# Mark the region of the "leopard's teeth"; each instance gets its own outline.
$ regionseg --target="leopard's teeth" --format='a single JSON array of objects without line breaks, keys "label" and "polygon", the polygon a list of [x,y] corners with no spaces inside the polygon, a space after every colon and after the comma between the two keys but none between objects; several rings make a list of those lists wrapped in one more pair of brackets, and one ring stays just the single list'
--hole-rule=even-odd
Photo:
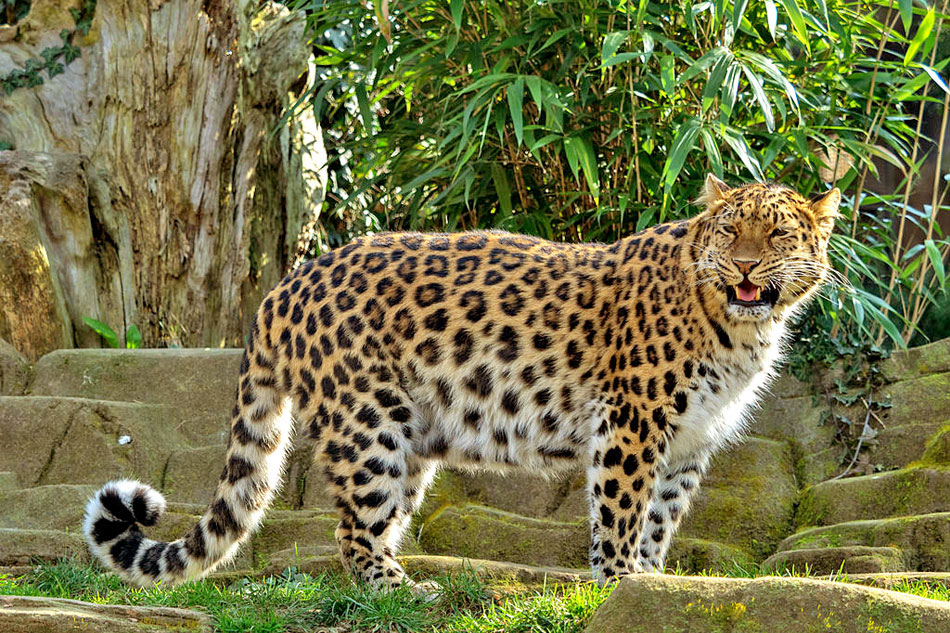
[{"label": "leopard's teeth", "polygon": [[756,290],[755,299],[753,300],[758,301],[761,299],[761,287],[757,287]]}]

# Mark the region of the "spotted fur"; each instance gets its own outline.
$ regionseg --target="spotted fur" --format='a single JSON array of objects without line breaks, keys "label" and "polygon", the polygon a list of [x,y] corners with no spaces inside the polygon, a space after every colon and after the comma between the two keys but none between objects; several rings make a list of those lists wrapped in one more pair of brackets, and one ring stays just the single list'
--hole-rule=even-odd
[{"label": "spotted fur", "polygon": [[[159,494],[139,482],[109,483],[88,505],[85,533],[96,556],[135,584],[172,583],[204,575],[232,555],[258,524],[277,485],[294,424],[315,442],[315,461],[322,469],[341,515],[336,535],[344,565],[362,580],[383,587],[407,582],[395,557],[400,538],[439,466],[549,473],[586,463],[591,516],[590,562],[599,581],[631,572],[662,570],[669,542],[699,485],[711,455],[741,434],[747,409],[768,381],[779,354],[787,320],[813,294],[829,272],[826,248],[840,196],[836,189],[812,203],[785,187],[757,183],[732,189],[710,176],[700,202],[706,210],[691,220],[660,225],[611,244],[563,244],[499,232],[449,234],[383,234],[362,238],[298,267],[268,294],[258,312],[242,362],[226,463],[212,504],[186,536],[169,544],[148,540],[137,526],[154,524],[165,503]],[[745,297],[771,297],[767,303],[734,300],[741,287]]]}]

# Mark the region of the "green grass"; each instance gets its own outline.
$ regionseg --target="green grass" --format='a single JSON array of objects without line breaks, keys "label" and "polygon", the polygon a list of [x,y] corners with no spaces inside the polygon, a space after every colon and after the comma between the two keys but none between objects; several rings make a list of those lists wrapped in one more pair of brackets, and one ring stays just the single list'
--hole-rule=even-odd
[{"label": "green grass", "polygon": [[64,561],[60,563],[40,565],[20,579],[0,574],[0,594],[79,599],[93,603],[180,607],[197,609],[210,614],[217,630],[223,633],[265,633],[309,631],[322,626],[338,627],[342,631],[391,631],[400,633],[446,631],[538,633],[580,633],[595,609],[609,596],[611,588],[601,588],[592,583],[546,587],[540,590],[504,596],[485,587],[471,571],[433,578],[443,587],[440,599],[431,603],[415,596],[406,587],[387,593],[376,592],[334,575],[311,576],[289,570],[280,576],[258,580],[242,579],[226,587],[208,580],[167,588],[136,589],[125,586],[115,575],[103,573],[93,566]]},{"label": "green grass", "polygon": [[[451,575],[433,578],[444,588],[438,601],[428,602],[415,596],[405,587],[389,593],[374,592],[336,575],[312,576],[287,569],[282,575],[258,580],[243,579],[226,586],[219,581],[205,580],[180,586],[136,589],[125,586],[119,578],[90,565],[64,561],[54,564],[41,564],[20,579],[0,574],[0,594],[71,598],[96,603],[178,607],[202,610],[211,616],[217,631],[224,633],[265,633],[310,631],[328,626],[340,631],[412,633],[416,632],[479,633],[581,633],[596,608],[607,598],[611,590],[589,582],[502,593],[485,586],[470,569]],[[906,580],[889,589],[950,602],[950,588],[938,582]],[[777,571],[777,575],[820,578],[848,582],[847,574],[816,575],[806,567],[791,567]],[[699,575],[751,578],[765,575],[756,567],[738,566],[720,573],[703,572]],[[678,569],[671,572],[682,576],[690,572]]]}]

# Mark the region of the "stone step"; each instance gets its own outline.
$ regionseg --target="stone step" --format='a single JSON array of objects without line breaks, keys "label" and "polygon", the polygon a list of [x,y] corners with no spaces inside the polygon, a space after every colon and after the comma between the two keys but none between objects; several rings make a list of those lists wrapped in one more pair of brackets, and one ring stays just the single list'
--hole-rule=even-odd
[{"label": "stone step", "polygon": [[880,363],[879,368],[882,376],[889,382],[894,382],[937,373],[950,373],[950,337],[939,341],[905,350],[895,351],[891,356]]},{"label": "stone step", "polygon": [[[183,449],[172,452],[169,457],[161,484],[161,490],[169,502],[206,505],[211,502],[226,462],[226,445],[222,444]],[[294,448],[290,451],[283,471],[282,484],[274,507],[288,509],[326,509],[334,507],[334,502],[327,492],[326,479],[320,469],[311,469],[313,450],[309,439],[298,437]]]},{"label": "stone step", "polygon": [[52,562],[65,558],[74,559],[81,562],[88,561],[90,557],[87,546],[80,533],[45,529],[26,529],[0,528],[0,565],[7,566],[29,565],[37,561]]},{"label": "stone step", "polygon": [[[760,559],[768,555],[788,533],[798,492],[786,443],[752,437],[718,454],[680,531],[681,535],[695,539],[730,544],[742,550],[751,551]],[[447,471],[441,473],[418,514],[423,520],[449,506],[480,505],[527,517],[571,523],[586,520],[589,514],[584,471],[578,469],[553,480],[525,474],[497,475],[485,473],[464,474]]]},{"label": "stone step", "polygon": [[801,531],[787,538],[779,545],[778,552],[807,549],[857,546],[880,547],[895,547],[903,551],[906,570],[929,571],[944,571],[950,568],[950,512],[944,512],[912,516],[847,522],[830,526],[812,528]]},{"label": "stone step", "polygon": [[887,469],[901,468],[921,458],[927,448],[928,440],[950,423],[950,373],[937,373],[897,382],[875,392],[874,399],[881,401],[889,399],[893,406],[878,413],[886,427],[879,432],[870,455],[871,462]]},{"label": "stone step", "polygon": [[911,468],[825,482],[812,486],[805,491],[796,512],[796,524],[800,526],[826,526],[856,520],[876,519],[941,512],[950,512],[950,470],[937,470],[929,468]]},{"label": "stone step", "polygon": [[927,442],[924,453],[920,461],[921,464],[929,465],[933,465],[946,468],[950,467],[950,424],[947,424],[934,434]]},{"label": "stone step", "polygon": [[950,589],[950,572],[899,572],[892,573],[849,574],[848,582],[889,589],[896,585],[905,584],[923,583],[932,586],[942,586]]},{"label": "stone step", "polygon": [[592,617],[585,633],[644,633],[658,631],[701,633],[746,632],[791,632],[830,631],[836,633],[945,633],[950,630],[950,603],[860,585],[803,578],[768,577],[751,579],[702,577],[683,577],[647,574],[625,577]]},{"label": "stone step", "polygon": [[189,631],[195,633],[210,633],[213,629],[210,616],[197,611],[166,607],[151,607],[97,604],[72,600],[41,597],[11,596],[0,596],[0,629],[8,633],[62,633],[80,631],[107,631],[111,633],[160,633],[170,631]]},{"label": "stone step", "polygon": [[268,564],[270,557],[282,551],[304,551],[314,547],[331,547],[335,550],[337,546],[334,533],[340,519],[334,514],[306,511],[298,511],[293,513],[286,513],[270,515],[264,520],[259,530],[252,536],[250,547],[245,547],[253,557],[254,567]]},{"label": "stone step", "polygon": [[[458,556],[464,558],[494,560],[534,566],[584,569],[588,567],[589,529],[587,521],[566,522],[525,517],[491,508],[472,505],[445,508],[420,527],[419,545],[426,554]],[[739,548],[700,539],[676,538],[667,562],[669,569],[675,569],[678,562],[681,569],[695,571],[706,569],[723,570],[732,568],[734,563],[748,564],[752,557]]]},{"label": "stone step", "polygon": [[905,570],[903,553],[898,548],[890,547],[849,546],[843,547],[801,549],[779,552],[769,557],[762,563],[761,568],[765,571],[781,574],[783,571],[794,567],[796,571],[822,575],[833,574],[838,572],[866,574],[873,573],[900,572]]},{"label": "stone step", "polygon": [[87,483],[100,484],[115,477],[134,477],[153,482],[160,481],[169,453],[185,445],[185,439],[177,426],[169,423],[168,409],[160,405],[94,400],[66,397],[19,396],[15,397],[0,397],[0,471],[15,472],[19,486],[26,487],[35,485],[61,483]]},{"label": "stone step", "polygon": [[34,366],[34,378],[29,392],[33,395],[66,396],[92,399],[160,404],[173,407],[176,416],[181,418],[181,433],[191,439],[205,440],[212,436],[225,440],[238,380],[242,349],[163,349],[107,350],[85,349],[54,351],[40,358]]}]

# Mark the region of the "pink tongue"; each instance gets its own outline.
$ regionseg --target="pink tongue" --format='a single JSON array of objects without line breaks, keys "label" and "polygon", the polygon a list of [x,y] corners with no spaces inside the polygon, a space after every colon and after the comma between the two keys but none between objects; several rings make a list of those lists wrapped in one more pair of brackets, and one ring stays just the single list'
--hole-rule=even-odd
[{"label": "pink tongue", "polygon": [[758,289],[758,287],[750,284],[748,287],[744,287],[745,284],[736,286],[737,295],[740,300],[750,302],[755,300],[756,292]]}]

